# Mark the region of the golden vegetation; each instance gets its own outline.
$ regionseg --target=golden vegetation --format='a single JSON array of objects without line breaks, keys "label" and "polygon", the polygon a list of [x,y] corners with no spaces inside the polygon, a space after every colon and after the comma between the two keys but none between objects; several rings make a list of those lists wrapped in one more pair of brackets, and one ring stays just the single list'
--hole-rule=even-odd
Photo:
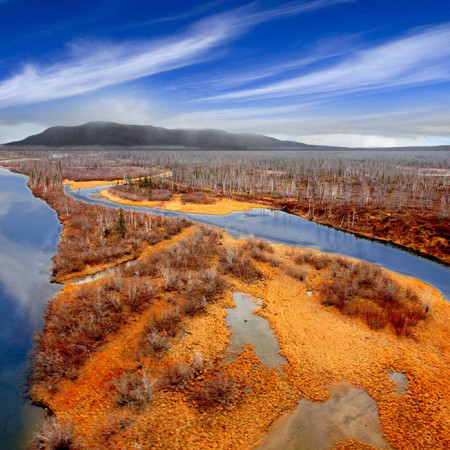
[{"label": "golden vegetation", "polygon": [[[448,304],[425,284],[374,269],[377,280],[385,277],[402,292],[410,285],[421,301],[427,294],[429,307],[425,318],[410,328],[408,337],[396,337],[395,328],[375,331],[357,318],[345,317],[336,309],[325,306],[319,289],[338,267],[347,267],[354,276],[367,270],[364,264],[336,257],[267,244],[256,240],[238,241],[208,228],[195,227],[191,236],[168,242],[166,249],[149,254],[115,273],[88,285],[66,287],[50,305],[42,340],[51,335],[55,340],[47,350],[38,344],[35,351],[34,376],[31,388],[33,398],[49,405],[64,427],[69,423],[75,431],[74,443],[93,448],[100,443],[119,448],[140,445],[146,448],[166,448],[182,444],[187,448],[248,448],[259,439],[274,419],[303,396],[315,400],[326,400],[330,384],[345,381],[363,388],[378,401],[386,438],[396,449],[427,442],[438,447],[448,429],[448,421],[443,414],[449,398],[440,380],[449,373],[448,355],[437,363],[432,361],[448,349],[448,331],[445,324],[449,314]],[[264,307],[257,312],[269,320],[288,362],[286,374],[263,366],[249,347],[234,361],[222,363],[228,340],[224,308],[232,305],[231,294],[234,290],[244,291],[263,299]],[[406,372],[410,381],[407,394],[398,397],[386,374],[393,369]],[[47,351],[61,348],[58,367],[59,374],[41,372],[39,362]],[[91,350],[81,359],[69,360],[75,353],[65,345],[85,346]],[[99,323],[94,343],[87,341],[91,327]],[[291,269],[305,269],[306,276],[292,278]],[[413,429],[420,429],[424,437],[418,440]],[[232,270],[234,266],[250,267],[249,271]],[[311,298],[306,295],[307,288],[315,292]],[[416,400],[421,402],[421,408],[414,407]],[[66,363],[72,370],[61,369]],[[433,401],[423,400],[429,394]]]}]

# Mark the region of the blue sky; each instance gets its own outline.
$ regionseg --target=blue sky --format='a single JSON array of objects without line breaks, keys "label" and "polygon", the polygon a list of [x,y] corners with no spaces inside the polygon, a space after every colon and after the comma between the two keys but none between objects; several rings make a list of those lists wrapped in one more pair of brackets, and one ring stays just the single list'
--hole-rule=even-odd
[{"label": "blue sky", "polygon": [[75,125],[94,120],[109,120],[124,123],[150,124],[172,128],[217,128],[235,132],[253,132],[315,144],[362,146],[427,145],[450,144],[450,0],[322,0],[241,2],[221,0],[202,1],[88,0],[0,0],[0,143],[22,138],[54,125]]}]

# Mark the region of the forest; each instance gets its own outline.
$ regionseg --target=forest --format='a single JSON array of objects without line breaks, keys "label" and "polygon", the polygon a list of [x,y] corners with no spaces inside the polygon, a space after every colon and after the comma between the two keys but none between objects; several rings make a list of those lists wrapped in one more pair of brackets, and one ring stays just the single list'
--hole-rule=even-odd
[{"label": "forest", "polygon": [[[387,241],[442,262],[449,262],[450,236],[448,221],[450,213],[450,172],[448,151],[411,152],[391,151],[278,151],[275,155],[271,152],[153,151],[112,150],[99,152],[74,149],[55,154],[37,149],[32,152],[26,149],[18,153],[25,156],[9,164],[16,170],[28,173],[32,182],[50,187],[60,185],[64,179],[79,181],[100,180],[125,180],[126,185],[116,187],[114,192],[126,199],[168,201],[173,193],[189,194],[186,201],[203,203],[213,202],[219,198],[232,198],[260,203],[293,213],[314,221],[363,236]],[[162,178],[151,186],[145,185],[144,180],[158,172],[167,171],[171,176]]]}]

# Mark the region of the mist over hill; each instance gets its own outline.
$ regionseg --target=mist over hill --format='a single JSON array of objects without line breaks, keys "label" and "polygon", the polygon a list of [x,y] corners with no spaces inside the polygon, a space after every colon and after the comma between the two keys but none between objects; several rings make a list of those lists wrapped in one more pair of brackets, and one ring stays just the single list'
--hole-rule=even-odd
[{"label": "mist over hill", "polygon": [[39,134],[30,136],[23,140],[9,143],[6,145],[55,146],[179,146],[205,148],[244,149],[300,148],[309,148],[314,147],[299,142],[285,141],[257,134],[238,134],[212,129],[193,130],[177,129],[169,129],[151,126],[127,125],[109,122],[92,122],[77,126],[60,126],[52,127]]}]

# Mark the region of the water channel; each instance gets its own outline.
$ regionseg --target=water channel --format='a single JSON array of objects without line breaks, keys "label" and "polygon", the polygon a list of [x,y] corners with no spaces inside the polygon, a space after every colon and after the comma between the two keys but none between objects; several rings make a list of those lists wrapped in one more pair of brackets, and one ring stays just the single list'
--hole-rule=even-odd
[{"label": "water channel", "polygon": [[341,254],[380,265],[395,272],[422,280],[438,289],[446,299],[450,301],[450,269],[444,265],[392,246],[365,238],[360,238],[350,233],[341,231],[309,221],[300,217],[280,211],[258,208],[249,211],[235,212],[225,215],[212,215],[185,213],[166,211],[155,208],[121,205],[98,196],[99,192],[107,187],[106,186],[69,191],[70,187],[66,186],[66,194],[77,200],[95,204],[100,204],[105,206],[143,212],[151,212],[170,217],[185,217],[194,222],[217,227],[227,232],[234,237],[246,237],[250,236],[272,242],[291,246],[314,247],[323,252],[328,253]]},{"label": "water channel", "polygon": [[23,399],[23,385],[28,353],[31,348],[33,332],[42,327],[42,317],[46,300],[59,290],[59,286],[49,282],[52,255],[55,253],[61,229],[56,213],[43,201],[33,196],[27,185],[27,178],[0,168],[0,405],[0,448],[11,450],[23,448],[29,439],[31,430],[36,422],[43,416],[44,412],[41,408],[34,407]]}]

